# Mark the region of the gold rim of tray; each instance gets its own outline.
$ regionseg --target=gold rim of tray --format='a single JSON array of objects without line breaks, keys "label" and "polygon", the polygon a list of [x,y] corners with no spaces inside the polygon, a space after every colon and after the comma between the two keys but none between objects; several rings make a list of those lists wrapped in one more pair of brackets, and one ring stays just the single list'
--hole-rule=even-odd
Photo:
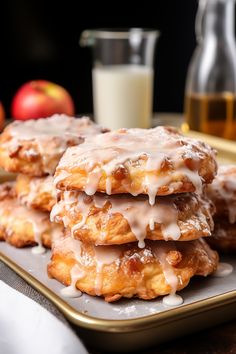
[{"label": "gold rim of tray", "polygon": [[0,260],[2,261],[31,285],[50,300],[53,304],[57,306],[67,319],[73,323],[84,328],[99,331],[117,333],[133,332],[151,328],[157,325],[161,325],[182,319],[188,316],[192,316],[196,314],[236,302],[236,290],[215,296],[176,308],[168,310],[162,313],[159,313],[139,318],[123,320],[112,320],[100,319],[81,313],[74,309],[52,291],[6,256],[0,252]]}]

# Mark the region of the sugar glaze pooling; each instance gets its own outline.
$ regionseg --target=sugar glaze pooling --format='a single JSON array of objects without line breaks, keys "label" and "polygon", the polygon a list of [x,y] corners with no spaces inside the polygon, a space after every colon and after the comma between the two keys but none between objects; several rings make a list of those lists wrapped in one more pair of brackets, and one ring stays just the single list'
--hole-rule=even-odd
[{"label": "sugar glaze pooling", "polygon": [[229,275],[233,272],[233,267],[232,265],[228,263],[220,262],[218,265],[217,269],[213,274],[213,276],[218,277],[225,277]]},{"label": "sugar glaze pooling", "polygon": [[83,270],[82,272],[80,268],[77,264],[73,266],[70,272],[71,280],[71,284],[68,286],[60,290],[61,295],[65,297],[69,297],[73,298],[74,297],[78,297],[82,296],[82,292],[76,288],[76,284],[78,280],[82,278],[84,275]]}]

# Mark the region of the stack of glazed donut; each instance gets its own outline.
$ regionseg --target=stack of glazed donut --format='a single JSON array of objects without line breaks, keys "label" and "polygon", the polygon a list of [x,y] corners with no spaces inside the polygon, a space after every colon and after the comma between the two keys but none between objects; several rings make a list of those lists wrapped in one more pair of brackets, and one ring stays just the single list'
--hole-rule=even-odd
[{"label": "stack of glazed donut", "polygon": [[108,301],[114,301],[124,297],[130,298],[135,296],[144,299],[152,299],[162,295],[167,295],[164,299],[166,303],[177,303],[180,299],[175,293],[187,286],[192,276],[197,275],[207,276],[216,270],[218,262],[218,254],[206,243],[205,238],[211,235],[213,228],[212,214],[215,208],[203,193],[203,188],[212,182],[217,170],[214,150],[205,143],[182,136],[176,129],[165,127],[159,127],[152,129],[126,129],[89,136],[82,144],[67,148],[56,169],[54,184],[57,190],[57,200],[51,212],[51,220],[63,226],[66,231],[64,236],[54,242],[51,261],[48,267],[48,275],[67,285],[64,294],[73,296],[77,290],[93,295],[102,296]]},{"label": "stack of glazed donut", "polygon": [[53,185],[53,176],[56,167],[62,155],[68,147],[82,143],[87,135],[92,135],[103,131],[102,129],[93,123],[87,118],[78,119],[62,115],[55,115],[46,119],[31,120],[23,122],[16,121],[8,125],[0,137],[0,166],[7,171],[17,173],[16,182],[2,184],[0,187],[0,239],[8,242],[16,247],[35,246],[32,250],[35,253],[41,253],[45,251],[45,247],[50,248],[54,239],[61,237],[63,230],[63,226],[50,222],[49,213],[56,202],[56,191]]}]

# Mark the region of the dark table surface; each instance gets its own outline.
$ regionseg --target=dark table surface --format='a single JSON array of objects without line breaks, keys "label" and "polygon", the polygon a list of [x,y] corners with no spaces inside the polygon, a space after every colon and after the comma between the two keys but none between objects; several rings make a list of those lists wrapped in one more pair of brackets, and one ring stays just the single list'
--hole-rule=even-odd
[{"label": "dark table surface", "polygon": [[147,351],[142,353],[153,354],[206,354],[220,354],[224,353],[231,354],[236,353],[236,321],[232,321],[223,325],[220,325],[215,327],[201,332],[197,332],[193,334],[168,343],[165,343]]},{"label": "dark table surface", "polygon": [[[184,337],[178,339],[173,341],[161,344],[149,349],[139,352],[134,352],[137,354],[236,354],[236,320],[228,323],[211,328],[201,332],[197,332],[191,335]],[[92,354],[103,354],[103,353],[92,348],[88,348]],[[114,354],[113,352],[108,354]]]}]

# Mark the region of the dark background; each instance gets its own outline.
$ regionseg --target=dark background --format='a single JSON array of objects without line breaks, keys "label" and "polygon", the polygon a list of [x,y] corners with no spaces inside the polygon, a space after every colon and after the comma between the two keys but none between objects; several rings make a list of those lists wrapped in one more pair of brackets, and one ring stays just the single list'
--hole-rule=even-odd
[{"label": "dark background", "polygon": [[91,49],[79,47],[78,41],[81,31],[86,28],[107,27],[140,27],[157,28],[162,32],[158,43],[156,52],[155,69],[154,110],[160,112],[181,112],[183,108],[183,99],[186,73],[191,56],[195,46],[194,21],[197,8],[197,0],[163,0],[155,1],[153,5],[144,0],[139,6],[137,2],[129,3],[130,10],[127,9],[127,2],[117,2],[111,1],[106,4],[98,2],[97,3],[66,0],[62,2],[25,0],[6,0],[1,6],[0,34],[1,48],[0,97],[7,111],[7,115],[10,115],[10,104],[15,92],[24,82],[34,79],[46,79],[62,85],[71,93],[76,105],[76,113],[92,112],[91,66],[92,62]]}]

